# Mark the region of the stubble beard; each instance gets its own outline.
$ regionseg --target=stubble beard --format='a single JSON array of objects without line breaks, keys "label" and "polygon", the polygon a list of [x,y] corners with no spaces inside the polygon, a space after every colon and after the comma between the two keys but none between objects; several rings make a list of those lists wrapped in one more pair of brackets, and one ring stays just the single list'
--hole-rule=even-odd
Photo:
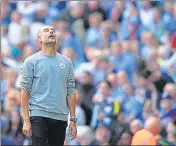
[{"label": "stubble beard", "polygon": [[55,39],[51,39],[49,38],[45,43],[45,45],[55,45],[56,44],[56,40]]}]

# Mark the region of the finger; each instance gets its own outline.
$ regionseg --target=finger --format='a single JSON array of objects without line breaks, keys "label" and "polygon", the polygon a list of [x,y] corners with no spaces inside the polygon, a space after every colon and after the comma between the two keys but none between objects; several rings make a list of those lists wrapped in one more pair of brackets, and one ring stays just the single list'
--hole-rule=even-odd
[{"label": "finger", "polygon": [[30,133],[29,135],[31,138],[32,134],[32,129],[30,129]]},{"label": "finger", "polygon": [[27,131],[25,130],[23,130],[23,134],[26,136],[27,135]]},{"label": "finger", "polygon": [[73,134],[71,137],[71,140],[75,139],[76,135],[77,134]]},{"label": "finger", "polygon": [[77,133],[75,129],[73,132],[72,130],[72,136],[71,134],[72,141],[76,136],[77,134],[75,133]]},{"label": "finger", "polygon": [[26,134],[27,137],[29,137],[29,129]]},{"label": "finger", "polygon": [[31,129],[27,131],[27,137],[31,137],[32,133]]}]

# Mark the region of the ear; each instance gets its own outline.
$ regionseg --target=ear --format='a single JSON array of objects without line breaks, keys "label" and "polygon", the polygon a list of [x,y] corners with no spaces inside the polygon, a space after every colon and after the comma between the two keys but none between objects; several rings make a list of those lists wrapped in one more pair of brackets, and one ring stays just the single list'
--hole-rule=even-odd
[{"label": "ear", "polygon": [[41,39],[41,35],[39,33],[38,37],[38,41],[41,42],[42,40]]},{"label": "ear", "polygon": [[41,42],[42,41],[41,36],[41,31],[39,31],[38,34],[38,40],[37,38],[38,42]]}]

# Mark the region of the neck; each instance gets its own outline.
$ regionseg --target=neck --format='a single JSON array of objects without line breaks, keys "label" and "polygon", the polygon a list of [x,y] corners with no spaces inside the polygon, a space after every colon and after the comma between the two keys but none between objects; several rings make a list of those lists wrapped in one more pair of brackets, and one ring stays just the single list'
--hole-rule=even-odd
[{"label": "neck", "polygon": [[43,45],[41,51],[43,53],[50,56],[54,55],[56,53],[55,46],[56,45]]}]

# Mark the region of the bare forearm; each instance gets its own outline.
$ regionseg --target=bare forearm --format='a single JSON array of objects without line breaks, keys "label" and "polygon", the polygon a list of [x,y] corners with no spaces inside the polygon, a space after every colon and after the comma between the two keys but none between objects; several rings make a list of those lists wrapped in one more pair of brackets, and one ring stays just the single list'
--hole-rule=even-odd
[{"label": "bare forearm", "polygon": [[75,117],[75,113],[76,99],[76,94],[69,94],[67,97],[68,104],[70,112],[70,115]]},{"label": "bare forearm", "polygon": [[132,114],[128,117],[127,122],[129,123],[133,120],[135,119],[136,115],[134,114]]},{"label": "bare forearm", "polygon": [[21,102],[22,110],[22,114],[24,121],[29,120],[29,92],[22,90],[21,93]]},{"label": "bare forearm", "polygon": [[157,99],[158,95],[156,91],[155,90],[152,94],[151,100],[152,102],[151,101],[152,105],[152,110],[155,111],[156,111],[157,107]]}]

